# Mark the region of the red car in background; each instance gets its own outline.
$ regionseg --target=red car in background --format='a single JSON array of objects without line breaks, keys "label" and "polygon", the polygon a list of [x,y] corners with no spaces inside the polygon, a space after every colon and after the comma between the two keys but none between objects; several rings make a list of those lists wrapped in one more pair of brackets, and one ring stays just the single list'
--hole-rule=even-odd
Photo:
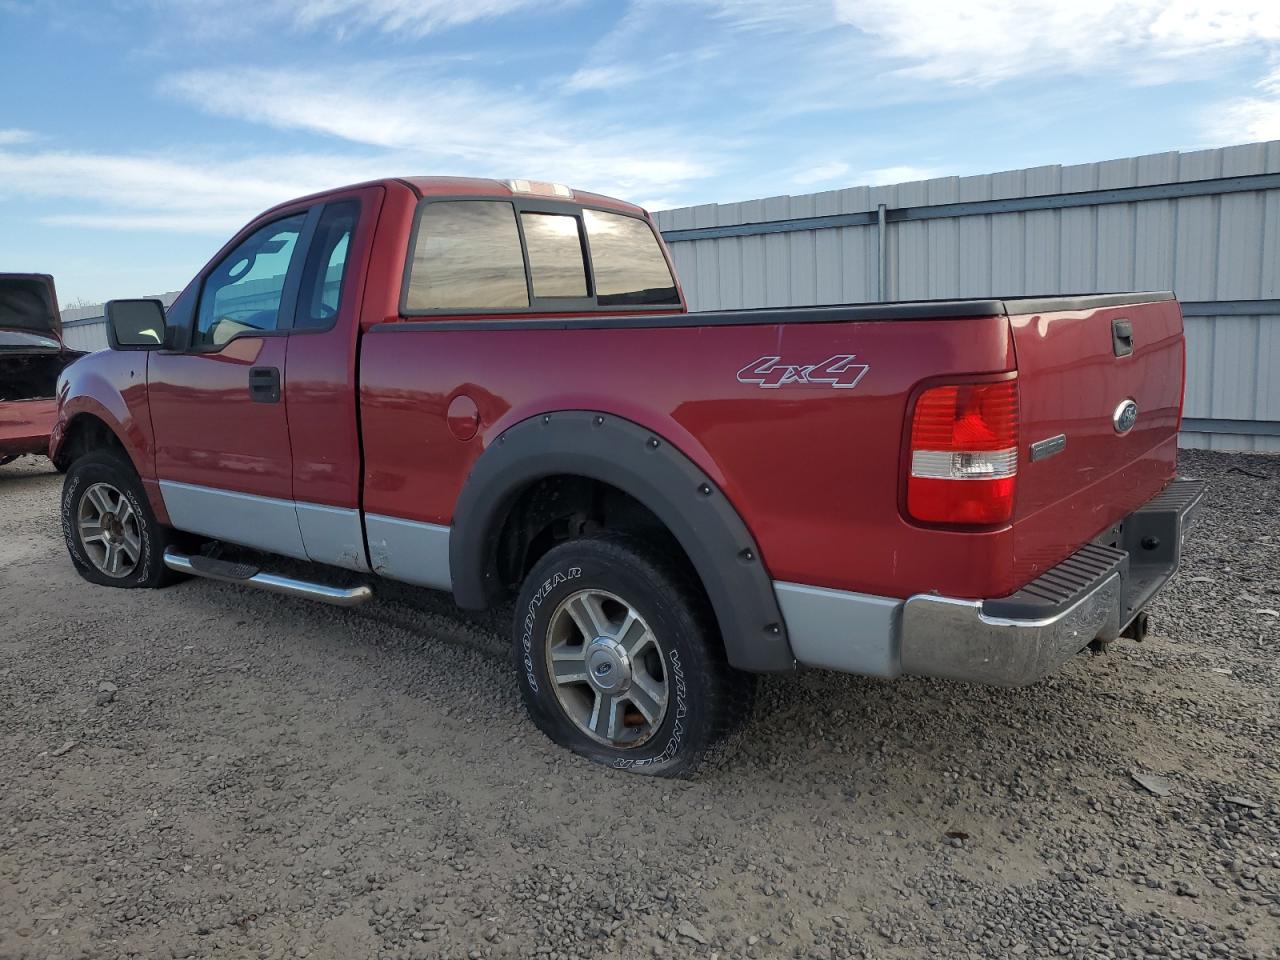
[{"label": "red car in background", "polygon": [[53,277],[41,274],[0,274],[0,466],[24,454],[47,454],[50,434],[56,419],[56,384],[60,372],[84,353],[67,349],[62,339],[60,316]]}]

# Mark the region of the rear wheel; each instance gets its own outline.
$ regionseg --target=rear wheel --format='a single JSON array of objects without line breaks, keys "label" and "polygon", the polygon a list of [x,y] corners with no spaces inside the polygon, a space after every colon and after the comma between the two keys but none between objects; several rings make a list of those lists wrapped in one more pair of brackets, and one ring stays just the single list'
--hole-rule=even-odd
[{"label": "rear wheel", "polygon": [[565,543],[548,552],[528,575],[518,602],[514,636],[520,684],[531,718],[552,740],[596,762],[651,775],[682,776],[692,773],[706,755],[744,722],[753,700],[754,678],[729,667],[705,600],[676,565],[664,561],[644,543],[622,537],[592,537]]},{"label": "rear wheel", "polygon": [[130,588],[162,586],[182,578],[163,564],[163,553],[173,534],[156,520],[139,479],[131,465],[108,453],[96,451],[76,460],[67,471],[61,503],[61,518],[65,541],[74,566],[84,579],[101,585]]}]

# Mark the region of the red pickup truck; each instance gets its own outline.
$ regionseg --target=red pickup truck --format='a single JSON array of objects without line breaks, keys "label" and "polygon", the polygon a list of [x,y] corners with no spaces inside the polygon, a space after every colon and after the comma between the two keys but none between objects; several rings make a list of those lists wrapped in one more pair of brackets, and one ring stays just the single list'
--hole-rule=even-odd
[{"label": "red pickup truck", "polygon": [[[179,575],[200,575],[348,605],[368,599],[370,586],[340,587],[322,565],[449,591],[463,609],[513,602],[517,678],[533,720],[556,742],[612,766],[663,775],[685,774],[750,711],[755,673],[817,666],[887,678],[907,674],[1006,684],[1029,684],[1092,643],[1146,632],[1145,604],[1174,571],[1202,485],[1174,479],[1185,365],[1181,313],[1170,293],[970,300],[687,313],[670,261],[646,211],[615,199],[539,182],[417,177],[362,184],[286,203],[253,220],[214,257],[165,314],[156,300],[109,304],[112,350],[87,357],[62,375],[51,457],[67,469],[61,517],[73,564],[94,584],[156,587]],[[318,564],[307,580],[268,571],[270,555],[222,550],[224,543]]]}]

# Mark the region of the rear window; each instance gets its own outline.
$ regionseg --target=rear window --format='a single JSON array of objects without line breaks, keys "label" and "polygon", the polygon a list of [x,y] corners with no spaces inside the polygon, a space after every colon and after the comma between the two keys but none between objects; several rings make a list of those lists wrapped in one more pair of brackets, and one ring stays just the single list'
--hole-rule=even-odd
[{"label": "rear window", "polygon": [[678,304],[679,298],[673,278],[657,240],[647,221],[627,216],[586,209],[584,215],[595,280],[597,303],[602,306],[615,305]]},{"label": "rear window", "polygon": [[522,251],[513,205],[509,202],[464,200],[436,202],[426,205],[419,221],[404,305],[409,312],[445,309],[492,309],[529,307],[529,298]]},{"label": "rear window", "polygon": [[530,266],[534,295],[538,298],[581,298],[587,296],[586,268],[577,216],[526,212],[521,217]]}]

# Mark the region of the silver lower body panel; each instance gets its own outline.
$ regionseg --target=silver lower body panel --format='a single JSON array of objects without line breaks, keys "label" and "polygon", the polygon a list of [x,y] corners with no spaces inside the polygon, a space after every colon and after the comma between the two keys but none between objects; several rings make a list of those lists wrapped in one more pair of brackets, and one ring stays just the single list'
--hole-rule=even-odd
[{"label": "silver lower body panel", "polygon": [[446,591],[452,588],[449,557],[450,527],[374,514],[366,514],[365,525],[372,568],[375,573],[392,579]]}]

